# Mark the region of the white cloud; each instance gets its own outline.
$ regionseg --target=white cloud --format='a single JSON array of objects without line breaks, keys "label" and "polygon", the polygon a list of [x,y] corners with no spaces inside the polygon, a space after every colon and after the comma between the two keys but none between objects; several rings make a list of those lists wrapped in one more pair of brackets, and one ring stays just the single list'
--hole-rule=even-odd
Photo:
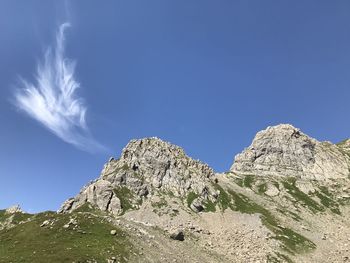
[{"label": "white cloud", "polygon": [[23,79],[20,79],[20,86],[15,92],[15,98],[14,102],[17,107],[39,122],[64,141],[73,145],[80,149],[88,151],[99,151],[105,148],[94,140],[90,134],[86,121],[85,116],[87,108],[82,98],[78,97],[76,92],[80,85],[75,79],[74,75],[75,69],[75,61],[66,58],[64,50],[65,46],[65,31],[71,24],[65,23],[60,26],[56,36],[56,41],[54,47],[49,47],[46,51],[42,62],[38,64],[34,84]]}]

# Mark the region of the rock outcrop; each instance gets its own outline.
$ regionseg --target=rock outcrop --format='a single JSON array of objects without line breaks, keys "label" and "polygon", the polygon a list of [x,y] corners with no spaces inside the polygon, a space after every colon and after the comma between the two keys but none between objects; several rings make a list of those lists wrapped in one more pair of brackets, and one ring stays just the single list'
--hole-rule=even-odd
[{"label": "rock outcrop", "polygon": [[124,209],[121,201],[128,195],[128,206],[136,207],[141,201],[157,191],[162,191],[178,197],[186,197],[188,193],[193,192],[199,196],[195,201],[215,198],[216,193],[209,183],[215,176],[214,171],[207,165],[199,161],[194,160],[187,156],[182,148],[163,141],[157,138],[145,138],[147,139],[134,140],[130,141],[123,151],[120,159],[111,158],[104,167],[99,178],[82,189],[80,193],[74,198],[68,199],[62,206],[59,212],[67,212],[72,211],[88,203],[104,211],[108,211],[114,214],[120,214]]},{"label": "rock outcrop", "polygon": [[349,176],[349,163],[348,156],[337,146],[329,142],[320,142],[306,135],[296,128],[288,124],[283,124],[272,127],[269,127],[265,130],[258,132],[250,146],[241,153],[236,156],[230,171],[238,174],[264,176],[293,176],[303,178],[321,180],[341,178],[345,178]]},{"label": "rock outcrop", "polygon": [[350,156],[350,139],[347,139],[337,144],[338,147],[346,154]]},{"label": "rock outcrop", "polygon": [[6,209],[5,212],[7,214],[23,213],[23,211],[19,205],[16,205],[12,206]]}]

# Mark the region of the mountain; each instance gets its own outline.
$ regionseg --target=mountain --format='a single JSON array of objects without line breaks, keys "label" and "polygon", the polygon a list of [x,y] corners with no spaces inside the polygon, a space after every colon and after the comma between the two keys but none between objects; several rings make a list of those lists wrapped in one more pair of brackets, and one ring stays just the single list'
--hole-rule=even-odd
[{"label": "mountain", "polygon": [[182,148],[156,138],[148,138],[130,141],[123,150],[119,159],[112,158],[105,164],[99,177],[85,186],[76,196],[65,201],[57,212],[45,212],[33,215],[25,213],[18,207],[0,211],[0,262],[215,262],[350,262],[350,141],[346,140],[336,145],[329,142],[320,142],[310,137],[291,125],[281,124],[258,132],[250,146],[236,156],[230,170],[225,173],[215,173],[208,165],[188,157]]}]

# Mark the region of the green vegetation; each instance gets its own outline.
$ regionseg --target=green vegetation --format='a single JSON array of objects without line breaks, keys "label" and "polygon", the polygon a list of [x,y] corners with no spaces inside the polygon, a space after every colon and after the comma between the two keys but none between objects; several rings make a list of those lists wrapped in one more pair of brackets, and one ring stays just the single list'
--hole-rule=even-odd
[{"label": "green vegetation", "polygon": [[33,215],[26,213],[19,213],[19,212],[12,214],[6,214],[5,210],[0,210],[0,223],[3,222],[7,221],[5,220],[9,220],[14,224],[19,224],[17,223],[22,222],[27,220]]},{"label": "green vegetation", "polygon": [[6,215],[5,210],[0,210],[0,222],[2,222],[6,220],[6,219],[10,216]]},{"label": "green vegetation", "polygon": [[269,254],[268,253],[267,259],[267,263],[283,263],[281,262],[293,263],[293,261],[287,256],[281,253],[277,252],[275,252],[275,255]]},{"label": "green vegetation", "polygon": [[239,178],[234,178],[234,181],[238,186],[243,187],[243,179]]},{"label": "green vegetation", "polygon": [[253,175],[244,175],[243,178],[237,177],[238,176],[233,177],[234,182],[239,186],[241,187],[245,187],[252,188],[255,181],[255,176]]},{"label": "green vegetation", "polygon": [[[227,192],[218,184],[213,184],[214,188],[220,192],[216,202],[214,203],[208,200],[204,204],[205,212],[216,212],[216,205],[218,205],[222,211],[226,210],[228,207],[234,211],[237,211],[248,214],[260,214],[261,216],[262,223],[275,234],[275,239],[279,240],[282,244],[282,248],[292,254],[302,252],[306,252],[315,248],[316,247],[314,243],[301,235],[288,228],[282,227],[277,219],[266,209],[260,205],[254,202],[245,195],[229,190]],[[198,195],[192,192],[191,191],[187,197],[188,207]],[[303,197],[302,200],[306,199],[309,203],[310,201],[303,196],[298,188],[294,189],[293,187],[288,185],[288,187],[294,191],[295,195]],[[302,219],[296,214],[292,212],[284,212],[291,215],[297,221]],[[247,182],[251,182],[250,178]]]},{"label": "green vegetation", "polygon": [[341,213],[339,209],[339,207],[338,203],[335,202],[329,195],[325,195],[323,192],[321,193],[317,191],[315,192],[316,196],[320,199],[322,205],[323,205],[328,208],[334,213],[340,215]]},{"label": "green vegetation", "polygon": [[245,187],[252,188],[253,184],[255,180],[255,176],[253,175],[245,175],[245,177],[243,179],[243,186]]},{"label": "green vegetation", "polygon": [[335,201],[333,196],[328,190],[325,186],[319,186],[319,191],[315,191],[314,195],[317,196],[320,201],[320,204],[311,197],[300,190],[295,184],[296,178],[290,178],[283,182],[283,186],[287,189],[288,193],[295,199],[297,203],[301,203],[305,207],[315,213],[325,211],[325,208],[329,208],[333,213],[341,215],[339,208],[339,204]]},{"label": "green vegetation", "polygon": [[290,178],[282,182],[284,187],[285,187],[290,195],[296,200],[296,202],[300,203],[305,207],[309,209],[313,212],[316,213],[314,212],[324,211],[324,207],[322,207],[319,203],[314,200],[308,195],[301,191],[295,184],[296,179],[294,178]]},{"label": "green vegetation", "polygon": [[319,186],[320,191],[325,195],[329,197],[333,197],[333,195],[328,191],[327,187],[323,186]]},{"label": "green vegetation", "polygon": [[263,184],[259,184],[257,187],[259,195],[260,194],[264,194],[267,190],[267,184],[265,183],[261,183]]},{"label": "green vegetation", "polygon": [[[55,262],[86,262],[94,260],[98,262],[105,262],[109,258],[114,257],[121,262],[126,262],[133,248],[127,237],[126,233],[111,225],[105,220],[87,213],[57,214],[53,212],[46,212],[35,215],[32,215],[30,221],[24,221],[12,228],[0,231],[0,262],[34,262],[38,263]],[[69,222],[70,218],[74,218],[77,222],[76,226],[71,225],[67,228],[62,227]],[[39,226],[47,219],[51,223],[43,227]],[[110,235],[111,228],[117,231],[116,235]]]},{"label": "green vegetation", "polygon": [[134,207],[132,201],[132,200],[134,197],[133,193],[127,187],[123,186],[124,187],[119,187],[114,189],[114,192],[116,195],[120,200],[122,209],[123,209],[123,214]]},{"label": "green vegetation", "polygon": [[294,220],[299,222],[303,220],[302,219],[298,214],[288,210],[282,209],[277,208],[277,210],[278,212],[283,214],[293,219]]},{"label": "green vegetation", "polygon": [[214,184],[214,187],[215,189],[220,191],[220,193],[218,197],[218,201],[220,208],[224,211],[228,208],[232,206],[231,202],[231,198],[227,192],[218,184]]},{"label": "green vegetation", "polygon": [[216,204],[209,200],[208,199],[205,203],[204,201],[204,212],[215,212],[216,210]]},{"label": "green vegetation", "polygon": [[27,213],[23,213],[17,212],[18,213],[14,213],[13,215],[12,222],[15,224],[19,224],[17,223],[25,221],[32,217],[32,215]]},{"label": "green vegetation", "polygon": [[152,207],[156,208],[160,208],[159,209],[168,205],[167,201],[163,198],[160,198],[162,199],[158,202],[153,202],[151,203]]},{"label": "green vegetation", "polygon": [[288,228],[283,228],[279,226],[275,231],[274,231],[276,235],[274,238],[281,241],[283,244],[282,248],[289,252],[289,253],[293,254],[296,252],[307,252],[317,247],[314,243],[303,236],[299,234]]},{"label": "green vegetation", "polygon": [[192,203],[199,195],[194,192],[189,192],[189,194],[187,196],[187,203],[188,207],[190,207]]},{"label": "green vegetation", "polygon": [[282,227],[279,223],[277,219],[267,210],[258,204],[249,199],[247,196],[229,190],[230,195],[231,195],[234,202],[234,208],[233,210],[242,212],[240,213],[254,214],[256,213],[261,214],[261,219],[263,224],[275,234],[274,238],[282,242],[282,248],[292,254],[302,252],[306,252],[311,250],[316,247],[314,243],[303,236],[299,234],[288,228]]},{"label": "green vegetation", "polygon": [[129,168],[128,164],[124,164],[121,169],[125,171],[129,170]]}]

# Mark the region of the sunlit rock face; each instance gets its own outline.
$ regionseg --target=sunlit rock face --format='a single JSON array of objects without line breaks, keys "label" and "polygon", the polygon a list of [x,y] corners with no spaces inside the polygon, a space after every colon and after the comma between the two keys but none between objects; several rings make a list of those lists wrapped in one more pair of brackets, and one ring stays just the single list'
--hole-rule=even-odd
[{"label": "sunlit rock face", "polygon": [[191,192],[195,193],[198,197],[196,201],[199,202],[206,199],[215,198],[216,192],[213,188],[210,182],[215,176],[214,172],[208,165],[187,156],[182,148],[156,138],[144,138],[146,139],[133,140],[124,148],[119,159],[111,158],[105,165],[99,178],[84,187],[76,197],[67,200],[62,206],[59,212],[66,212],[73,211],[85,204],[88,203],[104,211],[108,211],[114,214],[120,214],[123,210],[120,199],[124,198],[126,193],[132,206],[136,206],[141,202],[143,198],[147,198],[157,191],[161,191],[175,196],[184,198]]},{"label": "sunlit rock face", "polygon": [[275,125],[257,133],[251,145],[235,157],[234,163],[231,168],[231,171],[238,174],[251,174],[259,176],[294,176],[311,179],[322,180],[333,178],[344,178],[349,176],[349,161],[347,155],[343,153],[339,147],[329,142],[320,142],[310,137],[303,133],[298,129],[288,124]]}]

